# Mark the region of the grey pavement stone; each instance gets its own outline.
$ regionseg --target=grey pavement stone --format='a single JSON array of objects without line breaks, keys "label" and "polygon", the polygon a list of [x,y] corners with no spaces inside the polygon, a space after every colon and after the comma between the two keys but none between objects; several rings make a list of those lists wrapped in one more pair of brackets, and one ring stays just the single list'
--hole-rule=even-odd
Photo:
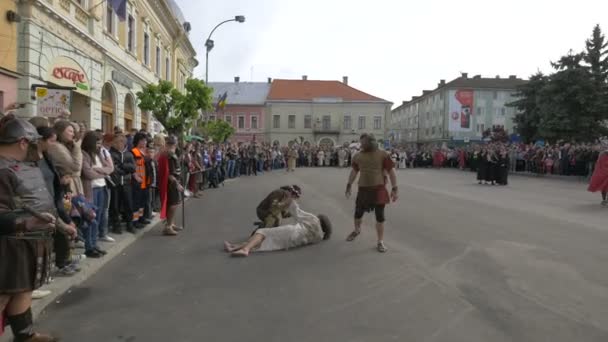
[{"label": "grey pavement stone", "polygon": [[[472,173],[428,170],[399,170],[400,201],[387,207],[386,254],[376,253],[372,215],[365,216],[363,234],[351,244],[343,240],[351,229],[354,200],[343,199],[348,170],[326,169],[299,169],[294,173],[277,172],[256,177],[243,178],[222,188],[205,192],[202,198],[188,202],[188,228],[174,240],[150,233],[124,251],[124,255],[113,260],[47,309],[38,322],[41,331],[59,331],[66,341],[374,341],[608,341],[608,275],[604,270],[608,260],[606,219],[607,209],[600,207],[598,195],[586,193],[584,184],[522,177],[512,178],[509,187],[478,186]],[[222,241],[245,239],[251,232],[257,204],[266,193],[283,184],[301,184],[304,194],[300,205],[306,210],[330,215],[335,227],[332,239],[317,245],[283,252],[259,253],[245,259],[232,259],[220,250]]]}]

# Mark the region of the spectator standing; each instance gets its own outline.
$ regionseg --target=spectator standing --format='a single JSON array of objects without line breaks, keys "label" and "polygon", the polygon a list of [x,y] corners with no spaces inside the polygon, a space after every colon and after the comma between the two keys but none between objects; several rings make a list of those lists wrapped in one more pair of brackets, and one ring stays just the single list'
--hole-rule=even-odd
[{"label": "spectator standing", "polygon": [[133,194],[131,184],[133,175],[135,171],[135,163],[132,153],[126,149],[126,137],[120,134],[113,137],[113,143],[110,151],[114,165],[114,171],[111,175],[113,183],[110,210],[109,216],[112,227],[112,231],[117,234],[121,234],[122,230],[120,217],[123,216],[123,220],[126,224],[127,231],[134,234],[135,233],[134,224],[134,212],[132,198]]},{"label": "spectator standing", "polygon": [[144,211],[147,201],[148,177],[146,173],[145,151],[147,144],[147,135],[142,133],[137,133],[133,138],[133,144],[134,146],[131,151],[134,157],[136,171],[133,175],[132,181],[133,189],[134,215],[136,221],[135,228],[142,228],[151,222],[145,219],[144,215]]}]

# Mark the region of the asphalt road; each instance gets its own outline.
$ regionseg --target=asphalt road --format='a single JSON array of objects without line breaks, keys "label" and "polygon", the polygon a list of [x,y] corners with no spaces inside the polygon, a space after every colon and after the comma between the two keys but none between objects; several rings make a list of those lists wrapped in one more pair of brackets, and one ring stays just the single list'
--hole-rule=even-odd
[{"label": "asphalt road", "polygon": [[[390,252],[384,254],[376,253],[372,215],[366,218],[364,232],[355,242],[347,243],[344,239],[351,229],[353,202],[343,198],[347,171],[334,169],[298,169],[294,175],[279,172],[252,178],[242,178],[216,190],[207,191],[202,199],[190,201],[187,208],[188,229],[176,238],[161,237],[158,230],[150,232],[85,283],[51,307],[38,322],[39,330],[59,332],[66,341],[110,342],[115,341],[213,341],[339,341],[447,341],[451,342],[526,341],[608,341],[608,225],[608,209],[600,208],[598,196],[586,192],[583,183],[515,177],[507,188],[476,185],[472,174],[458,171],[404,170],[399,172],[401,200],[387,209],[388,225],[385,239]],[[221,251],[222,241],[246,238],[251,231],[255,206],[267,193],[281,184],[301,184],[304,194],[300,207],[309,211],[328,214],[334,222],[334,236],[330,241],[296,250],[253,255],[246,259],[231,259]]]}]

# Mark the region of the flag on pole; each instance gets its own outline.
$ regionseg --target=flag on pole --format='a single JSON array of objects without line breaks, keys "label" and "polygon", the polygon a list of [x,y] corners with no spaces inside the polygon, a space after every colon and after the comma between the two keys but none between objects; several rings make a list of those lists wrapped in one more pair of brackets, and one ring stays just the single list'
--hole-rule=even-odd
[{"label": "flag on pole", "polygon": [[121,21],[125,21],[127,16],[127,9],[126,11],[127,4],[127,0],[107,0],[108,2],[108,6],[114,10]]},{"label": "flag on pole", "polygon": [[216,107],[216,112],[223,110],[226,104],[227,96],[227,92],[226,92],[218,98],[218,101]]}]

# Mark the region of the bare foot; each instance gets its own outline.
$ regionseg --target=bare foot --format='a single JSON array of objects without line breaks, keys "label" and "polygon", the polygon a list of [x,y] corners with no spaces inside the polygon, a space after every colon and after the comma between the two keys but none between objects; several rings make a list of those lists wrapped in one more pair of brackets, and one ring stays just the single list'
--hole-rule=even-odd
[{"label": "bare foot", "polygon": [[244,249],[239,249],[241,250],[233,251],[231,254],[231,256],[236,257],[247,257],[249,255],[249,251]]},{"label": "bare foot", "polygon": [[227,241],[224,241],[224,250],[229,253],[230,253],[236,250],[235,246]]}]

